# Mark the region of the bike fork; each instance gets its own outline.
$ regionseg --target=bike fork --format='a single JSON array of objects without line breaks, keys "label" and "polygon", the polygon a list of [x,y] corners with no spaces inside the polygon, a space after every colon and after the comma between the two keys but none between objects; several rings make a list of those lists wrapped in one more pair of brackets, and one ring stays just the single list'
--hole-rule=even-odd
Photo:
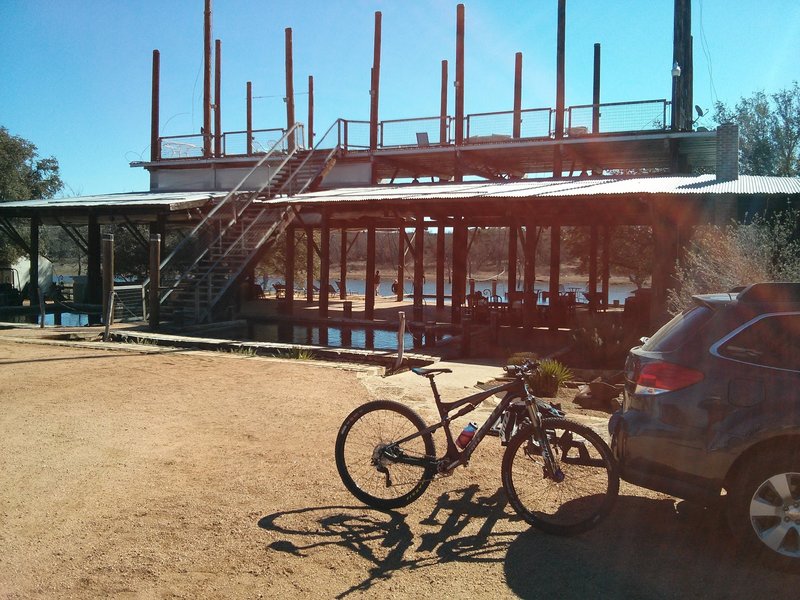
[{"label": "bike fork", "polygon": [[526,403],[530,418],[532,423],[533,433],[539,444],[544,463],[544,478],[550,478],[557,483],[564,481],[564,474],[552,449],[548,439],[547,433],[542,425],[542,421],[540,413],[534,409],[532,400],[528,399]]}]

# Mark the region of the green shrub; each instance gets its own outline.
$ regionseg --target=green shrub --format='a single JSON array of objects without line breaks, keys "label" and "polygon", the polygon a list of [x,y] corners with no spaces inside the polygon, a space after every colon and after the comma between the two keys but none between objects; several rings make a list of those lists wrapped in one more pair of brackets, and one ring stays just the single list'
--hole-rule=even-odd
[{"label": "green shrub", "polygon": [[570,369],[555,359],[544,359],[535,373],[528,378],[528,383],[534,395],[544,397],[555,397],[560,387],[566,382],[572,379],[573,375]]}]

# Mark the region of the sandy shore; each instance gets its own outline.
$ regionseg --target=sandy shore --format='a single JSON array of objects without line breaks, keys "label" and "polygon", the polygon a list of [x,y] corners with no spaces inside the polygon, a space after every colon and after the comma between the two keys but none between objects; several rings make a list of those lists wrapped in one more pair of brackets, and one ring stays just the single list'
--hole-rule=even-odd
[{"label": "sandy shore", "polygon": [[424,387],[401,384],[370,369],[345,370],[315,363],[141,347],[128,349],[21,343],[19,331],[0,330],[0,598],[232,598],[453,597],[664,598],[795,597],[800,577],[768,571],[739,556],[727,532],[713,516],[671,498],[625,485],[613,515],[599,527],[577,538],[558,538],[527,530],[506,504],[499,478],[501,447],[491,438],[478,450],[470,467],[434,483],[425,495],[406,509],[384,513],[361,506],[341,485],[333,461],[334,438],[345,414],[374,395],[400,398],[431,414]]}]

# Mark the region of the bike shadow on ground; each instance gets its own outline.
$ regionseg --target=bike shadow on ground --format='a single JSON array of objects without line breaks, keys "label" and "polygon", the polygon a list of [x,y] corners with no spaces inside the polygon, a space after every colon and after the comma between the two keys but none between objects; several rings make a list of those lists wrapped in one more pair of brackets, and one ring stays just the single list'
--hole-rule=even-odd
[{"label": "bike shadow on ground", "polygon": [[381,511],[361,506],[318,506],[273,513],[260,519],[258,526],[282,537],[267,546],[269,552],[289,553],[300,558],[324,557],[329,550],[343,549],[369,561],[362,580],[337,594],[337,599],[368,590],[380,582],[390,580],[396,571],[436,567],[450,562],[471,563],[494,563],[502,566],[507,587],[522,598],[558,597],[563,598],[610,597],[642,598],[701,597],[763,597],[782,598],[800,583],[800,576],[777,574],[745,557],[738,551],[718,513],[671,500],[622,495],[610,516],[596,528],[575,537],[552,536],[528,528],[508,506],[502,488],[487,495],[476,484],[440,494],[429,514],[420,520],[396,511]]}]

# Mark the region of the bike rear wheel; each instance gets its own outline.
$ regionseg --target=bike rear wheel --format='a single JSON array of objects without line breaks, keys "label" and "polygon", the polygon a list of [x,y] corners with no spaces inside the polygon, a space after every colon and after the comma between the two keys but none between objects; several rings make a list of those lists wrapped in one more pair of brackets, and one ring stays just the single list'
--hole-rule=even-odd
[{"label": "bike rear wheel", "polygon": [[586,531],[597,524],[610,513],[618,494],[619,475],[610,449],[598,434],[588,427],[566,419],[543,419],[542,426],[548,437],[550,447],[564,475],[563,480],[557,483],[547,472],[540,445],[530,424],[510,441],[503,458],[502,479],[504,488],[511,505],[527,523],[545,532],[558,535],[573,535]]},{"label": "bike rear wheel", "polygon": [[[423,430],[427,427],[421,417],[410,408],[398,402],[383,400],[367,403],[354,410],[343,422],[336,439],[335,454],[337,469],[346,488],[357,498],[369,506],[381,509],[390,509],[404,506],[416,500],[427,488],[434,473],[435,448],[431,432],[424,433],[398,445],[396,441]],[[409,464],[399,461],[404,457],[420,460],[418,464]],[[432,464],[426,465],[422,464],[426,456]]]}]

